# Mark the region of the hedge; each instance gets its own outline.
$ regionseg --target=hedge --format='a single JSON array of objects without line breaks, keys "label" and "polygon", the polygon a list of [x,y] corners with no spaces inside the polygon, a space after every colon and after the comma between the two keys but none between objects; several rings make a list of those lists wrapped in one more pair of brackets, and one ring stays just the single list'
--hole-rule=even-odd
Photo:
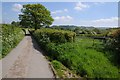
[{"label": "hedge", "polygon": [[3,25],[2,26],[2,41],[1,39],[2,45],[2,58],[6,56],[12,48],[14,48],[21,40],[24,36],[22,29],[18,27],[16,27],[12,25],[5,24]]},{"label": "hedge", "polygon": [[39,39],[39,42],[48,42],[61,43],[70,42],[74,42],[75,40],[75,38],[76,34],[74,32],[70,31],[61,30],[53,29],[46,28],[42,28],[37,30],[32,34],[37,38],[38,41]]}]

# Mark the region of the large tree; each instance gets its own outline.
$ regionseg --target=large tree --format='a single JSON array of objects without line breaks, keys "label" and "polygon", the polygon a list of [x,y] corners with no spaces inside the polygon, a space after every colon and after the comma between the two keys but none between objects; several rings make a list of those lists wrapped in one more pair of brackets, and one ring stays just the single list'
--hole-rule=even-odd
[{"label": "large tree", "polygon": [[48,11],[47,8],[46,9],[43,5],[39,4],[26,4],[28,5],[23,5],[22,11],[21,9],[22,14],[19,15],[20,23],[22,26],[27,27],[34,27],[35,29],[35,30],[39,28],[44,26],[45,27],[51,25],[53,21],[53,17],[52,19],[49,9]]}]

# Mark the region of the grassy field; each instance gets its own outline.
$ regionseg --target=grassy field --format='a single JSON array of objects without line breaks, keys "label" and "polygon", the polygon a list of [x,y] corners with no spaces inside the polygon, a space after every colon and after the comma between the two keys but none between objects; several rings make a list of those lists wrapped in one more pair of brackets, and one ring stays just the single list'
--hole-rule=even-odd
[{"label": "grassy field", "polygon": [[[70,42],[62,43],[60,44],[51,42],[47,43],[44,47],[44,50],[48,53],[46,54],[50,57],[51,61],[54,60],[56,60],[60,62],[66,67],[70,69],[72,71],[78,75],[83,76],[81,77],[96,78],[117,78],[118,76],[118,71],[117,67],[113,65],[101,50],[104,48],[102,41],[96,40],[94,40],[90,38],[84,37],[86,38],[80,37],[76,37],[76,38],[75,42]],[[36,41],[40,41],[41,38],[37,38],[38,40]]]},{"label": "grassy field", "polygon": [[102,46],[100,45],[103,43],[99,42],[101,41],[95,40],[94,47],[93,44],[93,40],[88,38],[84,38],[84,39],[77,38],[76,42],[74,43],[67,43],[55,46],[56,45],[52,46],[50,45],[52,44],[48,45],[51,46],[51,52],[52,51],[50,55],[53,55],[51,56],[54,60],[55,59],[61,62],[67,67],[75,72],[79,75],[82,76],[86,76],[90,78],[114,78],[118,77],[118,71],[117,67],[113,66],[109,60],[105,57],[104,53],[100,52],[95,49],[97,49]]}]

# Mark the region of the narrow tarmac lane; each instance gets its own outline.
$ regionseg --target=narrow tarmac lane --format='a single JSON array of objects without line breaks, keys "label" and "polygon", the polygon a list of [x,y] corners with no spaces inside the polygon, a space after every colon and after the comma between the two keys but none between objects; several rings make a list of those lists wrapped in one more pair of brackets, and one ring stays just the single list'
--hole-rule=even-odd
[{"label": "narrow tarmac lane", "polygon": [[17,47],[12,50],[3,60],[2,58],[2,77],[5,78],[54,78],[53,72],[52,71],[49,65],[49,63],[46,59],[45,57],[40,50],[37,43],[36,42],[31,36],[25,36],[23,40],[19,43]]}]

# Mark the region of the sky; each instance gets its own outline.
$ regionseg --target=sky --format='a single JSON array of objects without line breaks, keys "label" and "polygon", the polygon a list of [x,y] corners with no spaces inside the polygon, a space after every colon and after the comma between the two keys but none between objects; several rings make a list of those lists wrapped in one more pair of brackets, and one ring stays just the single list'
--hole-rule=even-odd
[{"label": "sky", "polygon": [[34,4],[38,3],[44,5],[51,13],[52,18],[53,16],[54,21],[52,25],[71,25],[86,26],[103,27],[117,27],[118,25],[118,3],[116,2],[3,2],[2,5],[2,22],[5,23],[11,23],[13,21],[19,21],[18,15],[21,14],[22,5],[29,4]]}]

